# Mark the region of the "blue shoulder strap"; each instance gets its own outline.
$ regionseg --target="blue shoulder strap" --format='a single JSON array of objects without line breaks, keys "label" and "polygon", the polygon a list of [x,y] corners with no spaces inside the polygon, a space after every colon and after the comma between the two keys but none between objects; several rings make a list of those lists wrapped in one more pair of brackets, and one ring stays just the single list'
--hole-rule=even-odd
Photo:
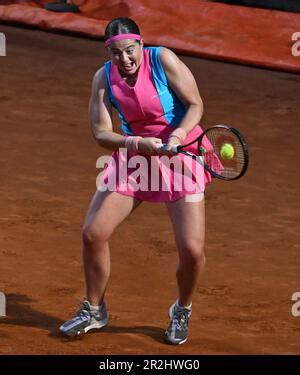
[{"label": "blue shoulder strap", "polygon": [[162,106],[164,110],[166,120],[170,126],[176,126],[180,122],[184,115],[186,110],[183,104],[177,97],[169,85],[166,75],[161,63],[160,59],[160,55],[161,47],[147,47],[150,51],[150,57],[152,69],[152,75]]},{"label": "blue shoulder strap", "polygon": [[161,64],[159,54],[160,56],[161,47],[148,47],[147,49],[151,50],[150,51],[150,56],[152,68],[152,74],[157,88],[158,88],[163,85],[164,86],[168,85],[167,84],[167,78],[165,74],[164,70]]}]

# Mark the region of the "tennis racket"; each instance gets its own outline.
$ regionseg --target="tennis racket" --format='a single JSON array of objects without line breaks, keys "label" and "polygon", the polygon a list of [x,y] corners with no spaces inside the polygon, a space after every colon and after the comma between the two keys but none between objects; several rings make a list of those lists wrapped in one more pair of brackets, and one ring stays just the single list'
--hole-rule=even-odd
[{"label": "tennis racket", "polygon": [[[248,165],[248,148],[246,143],[239,131],[234,128],[224,125],[215,125],[205,130],[198,138],[187,144],[174,146],[172,150],[174,152],[183,154],[191,157],[195,160],[199,161],[208,172],[214,177],[224,180],[235,180],[241,178],[246,172]],[[193,144],[197,144],[197,154],[193,154],[185,149]]]}]

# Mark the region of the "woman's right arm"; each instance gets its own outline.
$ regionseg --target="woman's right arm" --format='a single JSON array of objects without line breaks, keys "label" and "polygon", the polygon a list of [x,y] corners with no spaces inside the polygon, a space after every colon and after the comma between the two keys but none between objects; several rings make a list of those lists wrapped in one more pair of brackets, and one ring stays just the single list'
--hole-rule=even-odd
[{"label": "woman's right arm", "polygon": [[92,90],[89,105],[89,118],[93,134],[98,144],[103,147],[112,150],[117,150],[122,147],[125,147],[125,137],[117,133],[113,132],[112,117],[112,107],[108,95],[108,88],[105,73],[105,68],[103,67],[96,72],[92,84]]}]

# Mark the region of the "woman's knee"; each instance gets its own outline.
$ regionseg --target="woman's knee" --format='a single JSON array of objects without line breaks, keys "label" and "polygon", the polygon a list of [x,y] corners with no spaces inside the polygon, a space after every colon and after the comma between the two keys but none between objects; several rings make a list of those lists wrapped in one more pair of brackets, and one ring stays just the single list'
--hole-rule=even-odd
[{"label": "woman's knee", "polygon": [[180,263],[185,263],[193,265],[199,265],[203,266],[205,262],[204,243],[204,241],[195,241],[197,240],[192,241],[190,240],[185,242],[183,246],[181,246],[179,259],[180,258]]},{"label": "woman's knee", "polygon": [[82,231],[82,239],[84,246],[91,247],[96,244],[97,245],[104,243],[108,241],[111,235],[111,230],[110,232],[109,228],[105,228],[104,226],[96,228],[92,225],[84,225]]}]

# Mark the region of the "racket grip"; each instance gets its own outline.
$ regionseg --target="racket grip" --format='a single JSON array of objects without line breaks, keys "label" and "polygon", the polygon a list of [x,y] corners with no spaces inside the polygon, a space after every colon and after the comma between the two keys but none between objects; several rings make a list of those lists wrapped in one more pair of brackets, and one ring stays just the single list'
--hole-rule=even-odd
[{"label": "racket grip", "polygon": [[[181,145],[174,145],[171,149],[172,152],[177,153],[179,152],[179,146]],[[162,150],[166,150],[167,144],[162,144],[160,148]]]}]

